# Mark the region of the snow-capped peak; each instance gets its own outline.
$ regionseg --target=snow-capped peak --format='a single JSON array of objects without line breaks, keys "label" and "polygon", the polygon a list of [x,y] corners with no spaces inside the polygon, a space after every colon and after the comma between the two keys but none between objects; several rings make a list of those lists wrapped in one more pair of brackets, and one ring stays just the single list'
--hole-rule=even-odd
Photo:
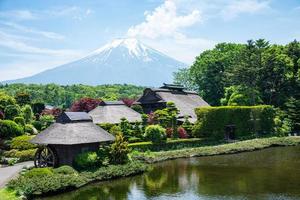
[{"label": "snow-capped peak", "polygon": [[122,47],[126,48],[131,56],[134,56],[138,57],[143,56],[143,57],[148,55],[145,54],[147,54],[146,50],[150,48],[147,47],[143,44],[137,39],[133,38],[126,38],[124,39],[116,39],[93,52],[93,54],[98,54],[104,52],[109,52],[113,49],[115,48]]}]

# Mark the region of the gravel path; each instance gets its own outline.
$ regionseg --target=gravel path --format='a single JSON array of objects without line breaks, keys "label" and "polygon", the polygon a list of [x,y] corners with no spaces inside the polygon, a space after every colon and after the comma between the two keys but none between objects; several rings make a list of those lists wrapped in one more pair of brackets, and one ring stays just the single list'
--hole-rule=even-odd
[{"label": "gravel path", "polygon": [[4,187],[6,183],[12,179],[13,178],[17,176],[20,171],[21,171],[23,167],[32,167],[34,165],[33,161],[27,161],[29,162],[24,162],[15,164],[14,166],[10,166],[2,168],[0,168],[0,188]]}]

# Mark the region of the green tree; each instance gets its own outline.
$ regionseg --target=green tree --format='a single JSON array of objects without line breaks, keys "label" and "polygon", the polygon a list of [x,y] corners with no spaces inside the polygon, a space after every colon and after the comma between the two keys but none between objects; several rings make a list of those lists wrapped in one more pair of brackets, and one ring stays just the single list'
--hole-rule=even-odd
[{"label": "green tree", "polygon": [[26,123],[30,123],[33,119],[34,115],[32,109],[30,105],[25,105],[22,109],[22,113]]},{"label": "green tree", "polygon": [[[260,97],[260,93],[256,90],[242,85],[237,85],[239,86],[232,86],[225,88],[225,93],[224,98],[221,99],[221,104],[227,106],[225,105],[232,106],[238,106],[255,105],[263,103]],[[252,96],[254,93],[254,97],[255,95],[254,102]]]},{"label": "green tree", "polygon": [[31,104],[31,99],[29,94],[24,92],[19,92],[21,93],[17,93],[17,96],[16,94],[15,98],[17,102],[17,104],[19,104],[21,106],[28,104]]},{"label": "green tree", "polygon": [[122,134],[117,134],[115,140],[115,142],[111,145],[110,152],[110,162],[114,164],[121,164],[125,163],[128,159],[128,154],[130,151],[128,144],[125,140]]},{"label": "green tree", "polygon": [[6,106],[4,110],[6,120],[7,119],[13,120],[15,117],[20,116],[21,112],[21,110],[19,106],[20,105],[15,104],[17,105],[10,105]]}]

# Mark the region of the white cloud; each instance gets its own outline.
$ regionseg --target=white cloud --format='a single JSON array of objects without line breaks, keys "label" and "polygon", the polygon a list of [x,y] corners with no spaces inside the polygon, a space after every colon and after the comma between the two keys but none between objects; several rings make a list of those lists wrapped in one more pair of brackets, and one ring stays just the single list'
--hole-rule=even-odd
[{"label": "white cloud", "polygon": [[175,1],[171,0],[166,0],[162,5],[158,7],[152,12],[146,11],[145,14],[145,21],[135,26],[130,27],[127,33],[128,36],[133,37],[140,37],[153,38],[151,39],[157,38],[161,36],[173,36],[179,34],[179,30],[183,28],[189,27],[193,25],[197,22],[201,21],[201,18],[199,10],[192,10],[189,14],[185,15],[178,15]]},{"label": "white cloud", "polygon": [[3,17],[16,20],[21,21],[26,20],[30,20],[37,19],[37,17],[32,11],[26,10],[11,10],[9,11],[1,11],[0,13],[0,17]]},{"label": "white cloud", "polygon": [[26,27],[15,23],[9,22],[4,22],[1,24],[3,24],[12,28],[19,31],[27,33],[32,33],[36,35],[38,35],[51,39],[61,40],[64,39],[64,36],[60,34],[53,32],[39,30],[32,28]]},{"label": "white cloud", "polygon": [[221,10],[221,15],[225,20],[229,20],[235,18],[239,15],[244,13],[253,14],[270,8],[269,3],[270,5],[270,1],[265,1],[267,0],[262,1],[256,0],[236,0],[232,1]]},{"label": "white cloud", "polygon": [[0,46],[8,48],[16,51],[19,52],[34,54],[42,54],[52,56],[76,56],[80,55],[77,51],[66,49],[52,49],[36,47],[26,43],[16,36],[14,35],[8,34],[4,32],[0,32]]}]

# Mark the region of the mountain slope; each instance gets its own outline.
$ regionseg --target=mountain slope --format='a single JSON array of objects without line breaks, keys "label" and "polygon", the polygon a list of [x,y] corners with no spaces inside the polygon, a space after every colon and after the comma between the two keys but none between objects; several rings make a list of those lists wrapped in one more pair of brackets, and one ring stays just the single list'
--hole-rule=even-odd
[{"label": "mountain slope", "polygon": [[52,69],[47,70],[33,76],[10,81],[6,81],[6,83],[53,83],[65,85],[82,83],[81,84],[95,85],[106,84],[131,84],[147,86],[158,86],[165,82],[172,82],[172,74],[180,68],[185,67],[186,65],[147,46],[135,39],[117,39],[91,53],[85,57],[76,61],[62,65]]}]

